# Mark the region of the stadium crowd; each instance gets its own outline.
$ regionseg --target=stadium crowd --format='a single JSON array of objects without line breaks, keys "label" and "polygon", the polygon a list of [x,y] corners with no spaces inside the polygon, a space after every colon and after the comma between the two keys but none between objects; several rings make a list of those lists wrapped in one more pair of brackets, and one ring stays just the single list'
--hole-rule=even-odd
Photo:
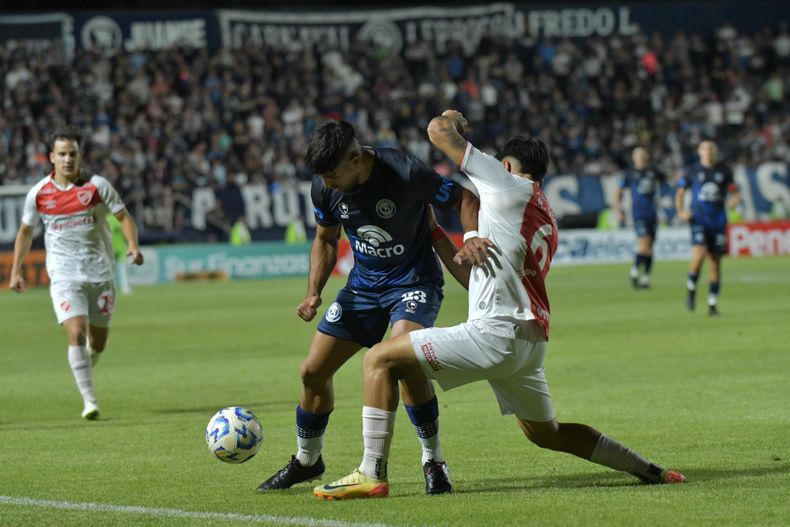
[{"label": "stadium crowd", "polygon": [[181,48],[152,52],[131,51],[109,56],[81,50],[69,61],[57,47],[41,51],[0,48],[0,70],[5,76],[0,83],[0,184],[31,184],[49,170],[45,134],[65,122],[82,128],[88,138],[83,150],[88,167],[110,179],[145,227],[179,228],[177,213],[174,225],[162,225],[153,215],[164,204],[186,213],[192,188],[254,182],[280,186],[308,176],[302,158],[314,125],[325,118],[344,118],[356,127],[364,144],[401,146],[434,165],[441,174],[451,169],[429,145],[424,131],[430,117],[451,106],[465,113],[473,129],[470,139],[481,147],[495,149],[502,139],[520,131],[544,138],[551,147],[555,173],[598,175],[616,172],[627,162],[631,147],[645,144],[660,168],[671,174],[693,159],[695,146],[703,136],[715,137],[728,161],[756,162],[774,160],[790,162],[790,115],[786,93],[790,79],[790,29],[783,22],[753,34],[741,34],[729,23],[708,35],[678,33],[666,40],[657,34],[580,39],[484,38],[473,51],[457,45],[441,53],[426,44],[411,46],[394,58],[360,42],[344,53],[334,50],[292,52],[265,48],[223,49],[214,52]]}]

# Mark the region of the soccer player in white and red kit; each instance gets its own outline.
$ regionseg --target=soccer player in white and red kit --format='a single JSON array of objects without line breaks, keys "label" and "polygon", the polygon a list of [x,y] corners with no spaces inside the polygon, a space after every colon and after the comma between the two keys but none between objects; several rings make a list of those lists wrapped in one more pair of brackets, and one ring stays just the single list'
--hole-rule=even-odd
[{"label": "soccer player in white and red kit", "polygon": [[[436,380],[444,390],[486,379],[497,397],[502,414],[514,414],[526,437],[540,447],[566,452],[634,475],[646,483],[681,483],[685,478],[677,471],[667,470],[648,461],[616,441],[586,425],[556,421],[543,366],[549,332],[550,312],[545,280],[558,242],[556,221],[540,185],[549,165],[547,148],[541,141],[520,136],[511,139],[496,158],[477,150],[460,136],[469,128],[460,112],[449,110],[431,121],[427,132],[432,143],[460,166],[480,194],[479,236],[491,241],[484,263],[470,268],[468,321],[455,327],[420,329],[375,345],[365,356],[365,405],[363,409],[364,456],[359,468],[343,479],[315,488],[314,495],[326,499],[382,497],[388,496],[387,463],[398,401],[397,380],[422,375]],[[456,256],[456,263],[482,261],[473,251],[463,250]]]},{"label": "soccer player in white and red kit", "polygon": [[50,292],[58,322],[65,328],[69,341],[68,360],[84,402],[82,417],[90,420],[98,418],[99,408],[93,387],[92,368],[106,344],[115,301],[114,261],[109,228],[105,219],[108,212],[114,214],[120,222],[132,264],[143,264],[143,256],[139,248],[136,224],[112,185],[104,177],[82,173],[80,150],[82,138],[78,131],[63,128],[52,135],[50,143],[50,159],[54,171],[35,184],[27,194],[21,223],[16,239],[9,287],[20,294],[28,287],[20,269],[32,243],[34,228],[39,221],[43,222],[45,230],[46,265],[51,284]]}]

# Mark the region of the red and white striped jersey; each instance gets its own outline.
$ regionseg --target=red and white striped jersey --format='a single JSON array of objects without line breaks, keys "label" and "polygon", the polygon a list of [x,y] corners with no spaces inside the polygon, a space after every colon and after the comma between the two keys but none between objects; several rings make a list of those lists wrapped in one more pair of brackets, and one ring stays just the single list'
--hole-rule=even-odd
[{"label": "red and white striped jersey", "polygon": [[536,320],[543,328],[548,338],[550,309],[545,282],[558,242],[558,227],[547,199],[537,184],[525,178],[508,172],[499,160],[482,152],[468,143],[461,168],[476,187],[480,201],[480,210],[478,218],[478,233],[494,242],[502,254],[495,254],[503,269],[494,268],[494,273],[487,273],[478,266],[473,267],[469,287],[469,320],[485,318],[506,317],[522,320]]},{"label": "red and white striped jersey", "polygon": [[46,268],[51,281],[101,282],[110,280],[114,278],[113,254],[109,228],[106,221],[107,212],[117,213],[126,208],[117,192],[107,180],[95,174],[88,180],[79,180],[64,187],[58,186],[52,173],[35,184],[27,194],[21,223],[34,227],[41,219],[45,228]]}]

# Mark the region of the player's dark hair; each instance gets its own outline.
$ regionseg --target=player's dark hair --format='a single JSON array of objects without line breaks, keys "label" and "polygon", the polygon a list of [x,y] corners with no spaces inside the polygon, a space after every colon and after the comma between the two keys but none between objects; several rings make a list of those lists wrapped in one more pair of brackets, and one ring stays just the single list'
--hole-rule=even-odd
[{"label": "player's dark hair", "polygon": [[49,151],[54,151],[55,142],[59,140],[71,140],[77,143],[78,147],[82,145],[83,135],[78,129],[71,127],[59,127],[50,134],[48,142]]},{"label": "player's dark hair", "polygon": [[305,161],[310,170],[315,174],[321,175],[332,171],[338,166],[356,139],[356,134],[352,125],[343,119],[339,121],[328,121],[318,126],[313,133],[308,147]]},{"label": "player's dark hair", "polygon": [[545,175],[546,175],[550,159],[547,147],[540,139],[533,138],[522,135],[517,135],[508,141],[500,151],[496,157],[500,161],[507,157],[512,157],[520,162],[521,168],[520,172],[530,174],[537,183],[541,184]]}]

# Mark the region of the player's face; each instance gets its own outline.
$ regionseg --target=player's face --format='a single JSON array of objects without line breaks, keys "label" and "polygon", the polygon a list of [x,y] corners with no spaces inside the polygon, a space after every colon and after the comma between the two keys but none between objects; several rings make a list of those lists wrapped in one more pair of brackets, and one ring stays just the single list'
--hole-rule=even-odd
[{"label": "player's face", "polygon": [[709,141],[703,141],[698,148],[698,153],[701,163],[705,166],[711,166],[715,164],[717,159],[718,151],[716,146],[713,142]]},{"label": "player's face", "polygon": [[357,153],[352,153],[345,157],[335,169],[327,173],[321,175],[326,186],[335,190],[343,192],[348,192],[358,186],[361,179],[363,167],[362,164],[362,157]]},{"label": "player's face", "polygon": [[54,167],[56,175],[68,179],[74,179],[79,175],[81,157],[80,156],[78,143],[69,139],[55,140],[54,146],[50,154],[50,160]]},{"label": "player's face", "polygon": [[643,148],[636,148],[632,154],[632,160],[636,168],[641,170],[647,167],[649,159],[649,156],[647,150]]}]

